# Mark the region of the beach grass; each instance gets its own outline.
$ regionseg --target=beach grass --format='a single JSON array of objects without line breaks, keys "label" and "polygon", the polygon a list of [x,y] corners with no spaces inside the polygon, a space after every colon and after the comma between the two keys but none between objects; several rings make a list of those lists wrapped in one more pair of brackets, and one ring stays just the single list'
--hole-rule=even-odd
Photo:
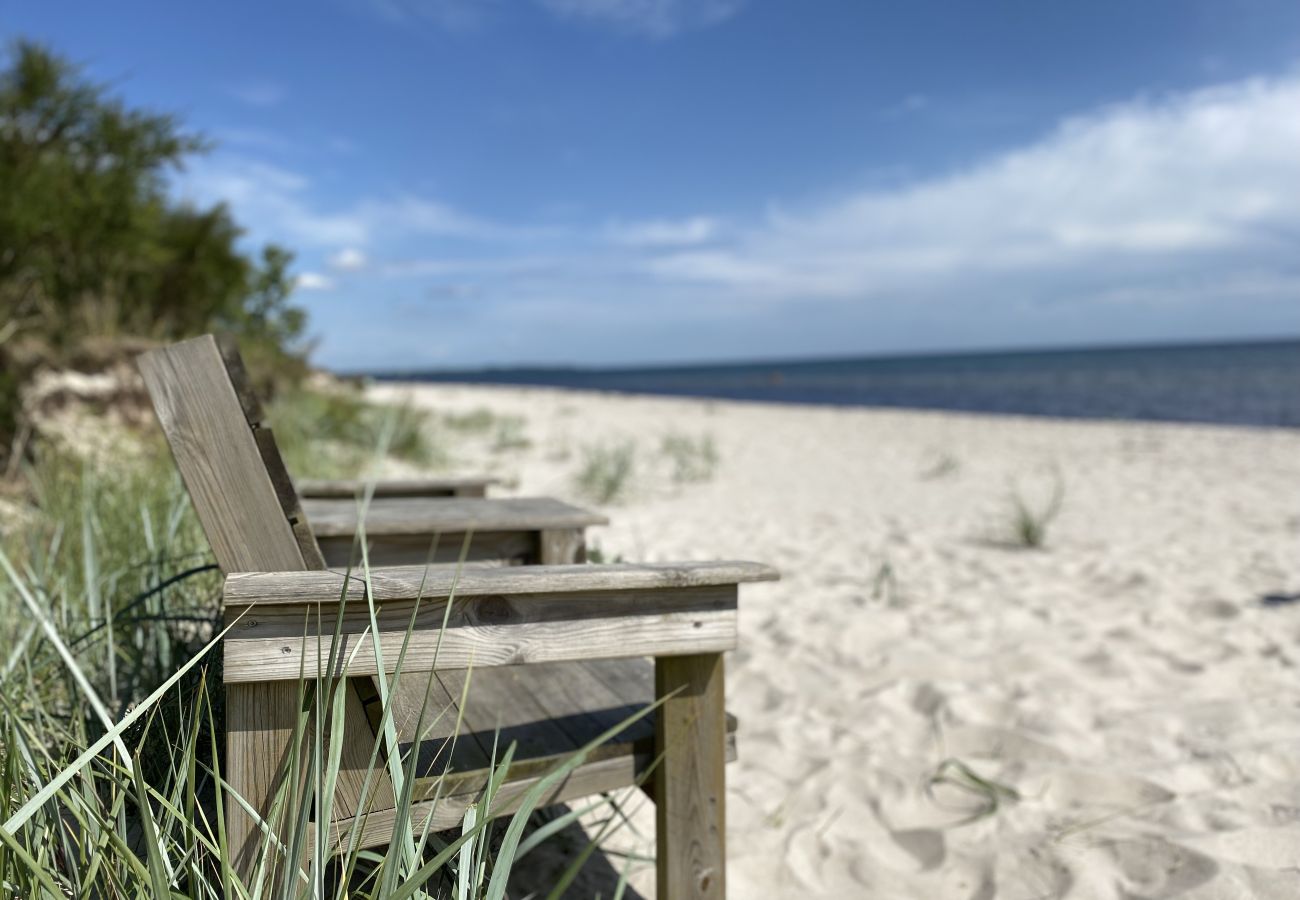
[{"label": "beach grass", "polygon": [[582,495],[595,502],[603,504],[615,503],[626,498],[637,466],[637,445],[632,439],[608,443],[588,444],[581,449],[582,461],[575,477],[575,486]]},{"label": "beach grass", "polygon": [[1019,490],[1013,490],[1009,499],[1009,512],[1007,517],[1005,542],[1011,546],[1027,549],[1042,549],[1046,543],[1050,527],[1062,512],[1065,499],[1065,482],[1059,471],[1053,470],[1052,482],[1048,497],[1041,503],[1035,503]]},{"label": "beach grass", "polygon": [[[492,784],[459,833],[432,834],[411,812],[416,745],[398,746],[384,708],[366,778],[390,777],[398,803],[393,841],[385,847],[364,850],[355,825],[333,850],[325,845],[327,829],[311,830],[310,821],[330,819],[339,773],[339,740],[319,724],[336,719],[345,695],[338,681],[300,683],[301,711],[294,729],[303,753],[291,756],[279,810],[303,810],[264,838],[251,876],[242,880],[235,872],[224,828],[224,728],[220,674],[220,578],[166,449],[153,444],[128,456],[97,464],[55,454],[39,456],[28,472],[32,504],[29,521],[0,535],[0,845],[0,895],[24,897],[132,898],[143,897],[504,898],[514,865],[577,815],[547,829],[530,827],[530,817],[547,791],[579,765],[592,744],[568,757],[529,791],[518,811],[498,821],[490,814],[494,796],[512,762],[514,747],[501,742]],[[570,882],[593,850],[585,848],[557,877],[560,885]],[[389,444],[400,429],[385,410],[382,441]],[[427,674],[403,674],[400,656],[388,692],[402,679],[429,679]],[[286,878],[285,860],[309,857],[309,863]],[[426,727],[457,710],[430,708]],[[614,805],[604,820],[611,831],[624,819]]]}]

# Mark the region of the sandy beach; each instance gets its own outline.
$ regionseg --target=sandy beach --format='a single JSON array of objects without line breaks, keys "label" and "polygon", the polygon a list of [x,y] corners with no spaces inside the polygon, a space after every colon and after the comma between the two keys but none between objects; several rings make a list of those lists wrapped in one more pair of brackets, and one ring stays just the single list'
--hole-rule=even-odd
[{"label": "sandy beach", "polygon": [[[730,897],[983,898],[1300,897],[1300,432],[746,404],[524,389],[383,385],[369,389],[378,400],[405,399],[443,414],[482,410],[518,418],[511,441],[457,434],[452,469],[495,472],[509,481],[499,494],[555,496],[589,505],[574,483],[589,449],[629,442],[636,460],[625,500],[600,507],[613,521],[590,535],[605,560],[750,559],[778,566],[784,580],[743,589],[741,649],[728,659],[729,708],[740,718],[739,761],[727,769]],[[661,441],[669,434],[712,440],[719,461],[708,480],[679,483]],[[1009,544],[1014,496],[1042,509],[1059,490],[1062,503],[1040,550]],[[653,838],[653,808],[634,800],[635,812],[611,845],[645,852]],[[631,879],[636,891],[652,896],[654,867],[640,866]]]}]

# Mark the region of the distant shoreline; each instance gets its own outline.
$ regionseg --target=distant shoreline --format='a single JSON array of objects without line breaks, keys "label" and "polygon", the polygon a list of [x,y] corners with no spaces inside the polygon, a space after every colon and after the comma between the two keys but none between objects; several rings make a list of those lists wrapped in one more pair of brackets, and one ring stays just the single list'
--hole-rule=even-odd
[{"label": "distant shoreline", "polygon": [[580,368],[532,367],[371,373],[368,377],[385,382],[453,383],[590,390],[626,394],[688,397],[810,405],[932,410],[1090,420],[1180,422],[1290,428],[1300,428],[1300,339],[1285,340],[971,353],[629,368]]}]

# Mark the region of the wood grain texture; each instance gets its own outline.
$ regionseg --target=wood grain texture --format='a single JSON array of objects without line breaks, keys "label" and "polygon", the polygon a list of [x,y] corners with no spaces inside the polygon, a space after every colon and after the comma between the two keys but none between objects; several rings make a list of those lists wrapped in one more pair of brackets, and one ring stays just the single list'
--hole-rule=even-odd
[{"label": "wood grain texture", "polygon": [[656,694],[661,697],[678,691],[657,710],[655,750],[664,757],[655,772],[657,893],[660,900],[691,898],[725,898],[725,788],[726,728],[723,659],[720,654],[656,658]]},{"label": "wood grain texture", "polygon": [[[293,813],[291,801],[283,802],[278,815],[272,816],[273,802],[282,785],[288,762],[293,731],[300,709],[299,686],[292,681],[264,684],[228,685],[226,689],[226,758],[225,779],[261,816],[277,835],[285,834]],[[235,869],[245,876],[253,871],[259,859],[270,847],[262,833],[233,797],[226,796],[227,835]],[[282,871],[285,861],[274,856]]]},{"label": "wood grain texture", "polygon": [[139,367],[197,515],[223,572],[301,570],[305,564],[299,541],[285,515],[242,404],[230,380],[216,341],[209,335],[144,353],[139,359]]},{"label": "wood grain texture", "polygon": [[[372,500],[364,511],[365,532],[372,536],[461,532],[536,531],[548,528],[578,528],[609,523],[605,516],[550,498],[435,498],[381,497]],[[350,536],[357,532],[362,510],[355,499],[310,499],[303,501],[303,507],[317,537]]]},{"label": "wood grain texture", "polygon": [[[367,536],[370,565],[386,567],[412,565],[423,566],[426,561],[438,566],[454,566],[458,563],[466,534],[453,532],[445,534],[391,535]],[[518,532],[486,532],[469,534],[470,542],[466,562],[470,564],[524,565],[537,564],[539,557],[539,533],[534,531]],[[327,565],[336,568],[360,568],[360,543],[350,536],[319,537],[318,544]]]},{"label": "wood grain texture", "polygon": [[[446,598],[417,601],[388,601],[378,610],[378,640],[390,673],[405,642],[407,672],[590,659],[718,652],[735,648],[737,636],[737,591],[735,585],[649,590],[619,590],[457,597],[448,615]],[[246,611],[227,603],[227,618],[241,617],[224,642],[224,679],[230,683],[298,678],[301,672],[316,678],[317,666],[332,655],[350,676],[378,675],[369,611],[364,601],[349,603],[343,615],[337,646],[333,633],[336,605],[261,605]],[[415,628],[407,638],[414,610]],[[446,613],[448,627],[441,629]]]},{"label": "wood grain texture", "polygon": [[585,563],[587,561],[586,552],[585,533],[582,528],[560,529],[551,528],[541,531],[539,538],[539,557],[537,562],[543,565],[564,565]]},{"label": "wood grain texture", "polygon": [[[648,590],[729,585],[776,580],[780,576],[772,567],[750,562],[698,562],[694,563],[542,566],[522,568],[479,568],[458,573],[444,570],[427,571],[422,565],[372,569],[370,579],[375,601],[380,603],[424,597],[430,599],[446,598],[453,592],[459,598],[515,594],[566,594],[594,591]],[[365,580],[357,573],[347,574],[338,570],[305,572],[250,570],[226,575],[224,587],[224,602],[230,607],[335,603],[343,597],[365,603]]]},{"label": "wood grain texture", "polygon": [[304,499],[354,499],[360,496],[367,490],[373,490],[374,498],[484,497],[488,487],[501,483],[499,479],[489,476],[461,476],[412,479],[389,479],[370,482],[360,479],[344,480],[300,479],[295,482],[298,495]]}]

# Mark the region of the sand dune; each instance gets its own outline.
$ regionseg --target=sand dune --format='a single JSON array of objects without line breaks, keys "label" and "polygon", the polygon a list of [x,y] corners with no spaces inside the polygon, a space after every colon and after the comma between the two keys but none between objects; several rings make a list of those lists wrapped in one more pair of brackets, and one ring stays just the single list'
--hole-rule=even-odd
[{"label": "sand dune", "polygon": [[[531,447],[492,453],[488,441],[461,443],[460,466],[493,469],[516,480],[512,492],[570,497],[585,446],[635,441],[639,460],[628,500],[607,508],[614,524],[593,533],[603,555],[639,560],[749,558],[777,565],[785,579],[742,594],[742,647],[728,663],[729,706],[741,718],[740,760],[729,769],[729,880],[731,897],[1035,898],[1300,897],[1300,602],[1286,602],[1300,591],[1300,433],[1279,431],[750,405],[539,390],[381,386],[377,395],[403,395],[444,412],[480,408],[523,417]],[[677,485],[659,443],[666,432],[713,437],[720,460],[712,479]],[[1041,551],[1007,546],[1012,494],[1045,505],[1059,483],[1064,502]],[[624,828],[614,842],[629,850],[653,836],[653,812],[643,803],[633,817],[641,838]],[[632,882],[644,895],[652,892],[653,872],[643,866]]]}]

